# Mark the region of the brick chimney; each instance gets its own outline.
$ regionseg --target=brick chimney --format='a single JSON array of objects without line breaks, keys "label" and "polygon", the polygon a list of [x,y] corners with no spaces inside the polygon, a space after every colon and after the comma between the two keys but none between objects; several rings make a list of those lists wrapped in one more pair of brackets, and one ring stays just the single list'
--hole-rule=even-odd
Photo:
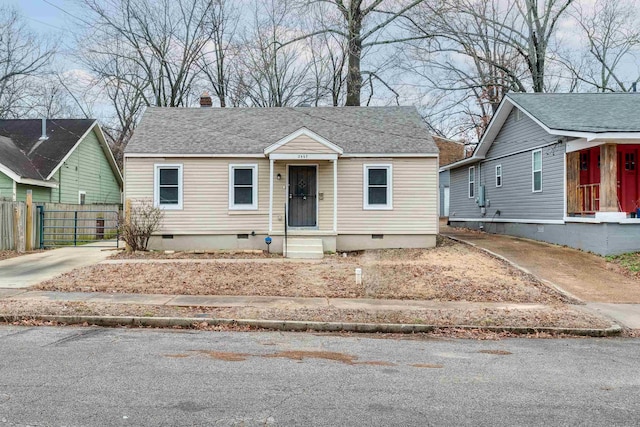
[{"label": "brick chimney", "polygon": [[212,107],[212,99],[208,92],[206,91],[205,91],[200,98],[200,107],[207,108]]}]

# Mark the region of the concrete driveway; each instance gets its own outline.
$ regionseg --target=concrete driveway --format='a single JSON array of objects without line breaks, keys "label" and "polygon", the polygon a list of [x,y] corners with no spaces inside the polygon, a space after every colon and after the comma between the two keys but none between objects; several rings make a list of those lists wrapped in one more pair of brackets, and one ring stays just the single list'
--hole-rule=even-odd
[{"label": "concrete driveway", "polygon": [[104,249],[104,241],[96,244],[89,244],[78,247],[65,247],[16,257],[0,261],[0,288],[24,288],[49,279],[77,268],[96,264],[104,260],[115,252]]},{"label": "concrete driveway", "polygon": [[500,256],[515,264],[546,282],[585,302],[588,308],[610,317],[630,328],[640,329],[640,281],[623,275],[610,268],[603,257],[570,248],[511,236],[472,231],[441,225],[441,234],[466,242]]}]

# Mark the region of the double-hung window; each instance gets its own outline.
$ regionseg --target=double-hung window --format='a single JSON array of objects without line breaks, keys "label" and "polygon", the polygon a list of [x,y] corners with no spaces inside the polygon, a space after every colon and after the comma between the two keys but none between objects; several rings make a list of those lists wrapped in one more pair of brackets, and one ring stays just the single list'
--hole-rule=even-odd
[{"label": "double-hung window", "polygon": [[258,209],[258,164],[231,164],[229,167],[229,210],[254,210]]},{"label": "double-hung window", "polygon": [[154,206],[164,209],[182,209],[183,205],[183,166],[180,164],[156,164],[154,171]]},{"label": "double-hung window", "polygon": [[364,193],[363,208],[369,210],[390,210],[393,208],[392,199],[392,165],[388,164],[379,164],[375,165],[364,165],[364,186],[363,191]]},{"label": "double-hung window", "polygon": [[475,168],[476,167],[472,166],[468,168],[468,197],[470,198],[474,198],[475,196]]},{"label": "double-hung window", "polygon": [[536,150],[532,152],[532,192],[542,192],[542,150]]},{"label": "double-hung window", "polygon": [[502,166],[500,165],[496,165],[495,170],[496,187],[502,187]]}]

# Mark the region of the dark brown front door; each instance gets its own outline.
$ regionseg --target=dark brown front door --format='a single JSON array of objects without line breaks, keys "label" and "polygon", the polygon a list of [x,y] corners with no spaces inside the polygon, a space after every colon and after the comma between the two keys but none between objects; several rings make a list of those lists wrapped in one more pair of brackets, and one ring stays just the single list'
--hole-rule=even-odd
[{"label": "dark brown front door", "polygon": [[316,166],[289,166],[289,226],[294,227],[314,227],[317,225],[316,211],[317,204],[316,195],[316,187],[317,173]]}]

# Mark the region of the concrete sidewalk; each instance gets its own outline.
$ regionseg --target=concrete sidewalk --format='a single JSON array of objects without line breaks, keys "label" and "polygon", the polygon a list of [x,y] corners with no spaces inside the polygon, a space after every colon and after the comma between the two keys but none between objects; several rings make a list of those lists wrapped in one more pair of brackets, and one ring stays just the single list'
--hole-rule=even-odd
[{"label": "concrete sidewalk", "polygon": [[523,270],[585,302],[587,307],[598,314],[605,315],[630,328],[640,329],[640,281],[628,277],[608,268],[606,260],[602,257],[570,248],[506,235],[492,234],[450,227],[441,225],[441,234],[462,241],[499,256],[514,264]]},{"label": "concrete sidewalk", "polygon": [[295,309],[307,308],[309,309],[330,307],[340,309],[362,310],[373,311],[384,310],[459,309],[482,309],[535,310],[547,307],[541,304],[507,303],[449,302],[412,300],[351,299],[343,298],[309,298],[287,297],[239,296],[206,296],[116,293],[84,292],[29,291],[22,289],[0,289],[0,299],[9,299],[19,301],[60,301],[123,304],[158,305],[181,307],[241,307]]},{"label": "concrete sidewalk", "polygon": [[15,257],[0,261],[0,288],[25,288],[77,268],[96,264],[107,259],[114,251],[105,250],[104,244],[109,244],[110,240],[76,247],[66,247]]}]

